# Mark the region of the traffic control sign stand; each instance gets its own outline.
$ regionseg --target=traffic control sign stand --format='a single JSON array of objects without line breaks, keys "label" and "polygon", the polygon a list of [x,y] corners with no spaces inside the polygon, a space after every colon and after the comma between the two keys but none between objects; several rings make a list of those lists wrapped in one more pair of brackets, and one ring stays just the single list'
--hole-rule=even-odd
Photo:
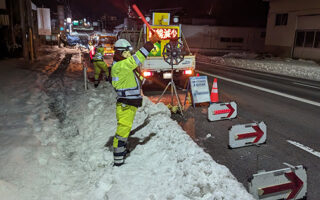
[{"label": "traffic control sign stand", "polygon": [[[174,39],[171,39],[169,43],[166,44],[163,50],[163,55],[164,61],[168,63],[171,67],[171,78],[170,82],[169,82],[159,98],[158,97],[157,103],[159,102],[165,93],[167,89],[171,86],[171,103],[173,106],[173,102],[174,96],[176,97],[179,109],[182,116],[183,116],[183,110],[181,102],[179,96],[177,92],[176,86],[173,79],[173,65],[177,65],[184,60],[184,54],[182,53],[183,45],[183,44],[179,42],[178,38]],[[136,10],[138,14],[138,8],[136,8]]]},{"label": "traffic control sign stand", "polygon": [[208,109],[208,120],[211,121],[215,121],[228,119],[232,119],[236,117],[237,115],[237,106],[236,102],[231,102],[227,103],[211,103]]},{"label": "traffic control sign stand", "polygon": [[186,93],[185,98],[184,105],[186,104],[186,100],[189,92],[191,93],[192,99],[192,103],[194,108],[197,103],[205,103],[210,102],[210,94],[207,80],[207,76],[192,76],[194,77],[189,77]]},{"label": "traffic control sign stand", "polygon": [[195,103],[193,98],[192,97],[192,93],[190,83],[190,79],[188,79],[186,91],[184,102],[184,106],[185,108],[186,102],[190,91],[191,96],[190,94],[190,96],[193,108],[195,108]]},{"label": "traffic control sign stand", "polygon": [[178,106],[181,114],[183,117],[183,107],[181,106],[181,102],[179,97],[177,91],[175,84],[173,80],[173,67],[171,70],[171,81],[169,82],[159,98],[158,97],[157,103],[159,102],[169,87],[170,85],[171,87],[171,103],[173,106],[173,96],[175,96],[177,100]]},{"label": "traffic control sign stand", "polygon": [[306,197],[307,191],[307,177],[306,168],[301,165],[297,166],[293,166],[286,168],[267,172],[263,171],[253,175],[249,182],[249,193],[252,194],[255,199],[268,200],[284,199],[288,200],[295,199],[302,199]]},{"label": "traffic control sign stand", "polygon": [[[184,101],[184,107],[186,105],[187,97],[188,97],[188,93],[191,92],[190,89],[190,79],[188,79],[187,85],[185,98]],[[195,105],[193,99],[192,102],[193,106],[195,109]]]},{"label": "traffic control sign stand", "polygon": [[229,129],[229,148],[236,148],[245,146],[258,145],[266,142],[267,134],[267,127],[265,123],[263,122],[257,123],[256,122],[252,123],[239,125],[235,125],[230,128]]}]

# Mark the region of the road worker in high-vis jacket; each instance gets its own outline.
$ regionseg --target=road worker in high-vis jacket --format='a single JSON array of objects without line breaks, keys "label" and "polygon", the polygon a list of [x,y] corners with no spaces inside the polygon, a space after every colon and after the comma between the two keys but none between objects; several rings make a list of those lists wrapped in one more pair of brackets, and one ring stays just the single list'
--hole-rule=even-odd
[{"label": "road worker in high-vis jacket", "polygon": [[114,157],[114,165],[117,166],[124,164],[124,160],[127,153],[127,142],[132,126],[137,109],[137,108],[142,106],[142,101],[141,88],[143,77],[138,73],[137,68],[139,66],[144,62],[149,53],[154,47],[154,43],[161,40],[157,34],[153,34],[150,39],[150,42],[145,43],[145,45],[138,50],[135,54],[131,55],[132,47],[128,41],[124,39],[119,39],[115,44],[115,53],[111,70],[112,84],[115,89],[117,93],[116,113],[117,121],[117,128],[115,136],[113,141]]},{"label": "road worker in high-vis jacket", "polygon": [[107,64],[105,63],[103,59],[104,53],[104,48],[102,45],[102,43],[99,43],[97,47],[94,50],[94,55],[92,58],[92,59],[94,66],[94,87],[96,87],[98,86],[100,81],[99,80],[100,73],[103,71],[105,72],[106,77],[109,77],[109,73]]}]

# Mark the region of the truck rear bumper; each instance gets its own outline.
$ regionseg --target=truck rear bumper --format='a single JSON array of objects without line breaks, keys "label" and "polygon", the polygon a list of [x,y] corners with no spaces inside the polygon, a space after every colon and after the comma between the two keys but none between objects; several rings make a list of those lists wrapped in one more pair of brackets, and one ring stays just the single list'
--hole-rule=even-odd
[{"label": "truck rear bumper", "polygon": [[[155,84],[156,85],[161,85],[166,84],[171,81],[170,77],[169,79],[162,78],[165,76],[162,74],[166,73],[170,73],[170,71],[166,72],[152,72],[152,75],[148,77],[145,77],[146,80],[144,84],[147,85],[151,85]],[[186,75],[181,71],[177,72],[174,72],[173,75],[173,79],[175,83],[181,87],[186,87],[186,83],[189,77],[192,76],[193,76],[194,73],[190,74],[191,75]]]}]

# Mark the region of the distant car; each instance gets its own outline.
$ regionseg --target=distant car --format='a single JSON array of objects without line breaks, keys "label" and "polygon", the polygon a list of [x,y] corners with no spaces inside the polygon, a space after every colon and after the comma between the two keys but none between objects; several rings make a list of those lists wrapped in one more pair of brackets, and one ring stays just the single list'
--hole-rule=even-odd
[{"label": "distant car", "polygon": [[72,36],[68,34],[66,35],[67,39],[66,37],[67,41],[67,44],[70,46],[75,46],[77,44],[81,44],[81,41],[79,37],[77,36]]},{"label": "distant car", "polygon": [[83,47],[88,48],[88,37],[81,35],[71,35],[67,34],[66,37],[66,41],[64,41],[65,44],[69,46],[74,46],[78,44],[79,45]]}]

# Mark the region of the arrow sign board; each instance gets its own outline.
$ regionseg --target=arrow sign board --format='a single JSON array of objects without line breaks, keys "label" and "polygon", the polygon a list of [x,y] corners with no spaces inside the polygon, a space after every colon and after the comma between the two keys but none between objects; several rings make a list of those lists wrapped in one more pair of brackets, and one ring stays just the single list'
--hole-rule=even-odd
[{"label": "arrow sign board", "polygon": [[247,146],[264,143],[266,140],[267,132],[267,128],[265,123],[263,122],[258,123],[252,123],[241,125],[233,125],[229,131],[229,147],[232,148],[236,148],[240,147]]},{"label": "arrow sign board", "polygon": [[237,105],[235,102],[231,102],[229,103],[214,103],[209,106],[208,111],[208,117],[209,121],[215,121],[227,119],[231,119],[236,117],[237,115]]},{"label": "arrow sign board", "polygon": [[249,192],[256,198],[254,199],[268,200],[283,199],[288,200],[295,199],[301,199],[305,197],[307,192],[307,176],[305,168],[301,165],[291,168],[287,168],[273,171],[265,172],[261,172],[257,174],[254,174],[249,184]]}]

